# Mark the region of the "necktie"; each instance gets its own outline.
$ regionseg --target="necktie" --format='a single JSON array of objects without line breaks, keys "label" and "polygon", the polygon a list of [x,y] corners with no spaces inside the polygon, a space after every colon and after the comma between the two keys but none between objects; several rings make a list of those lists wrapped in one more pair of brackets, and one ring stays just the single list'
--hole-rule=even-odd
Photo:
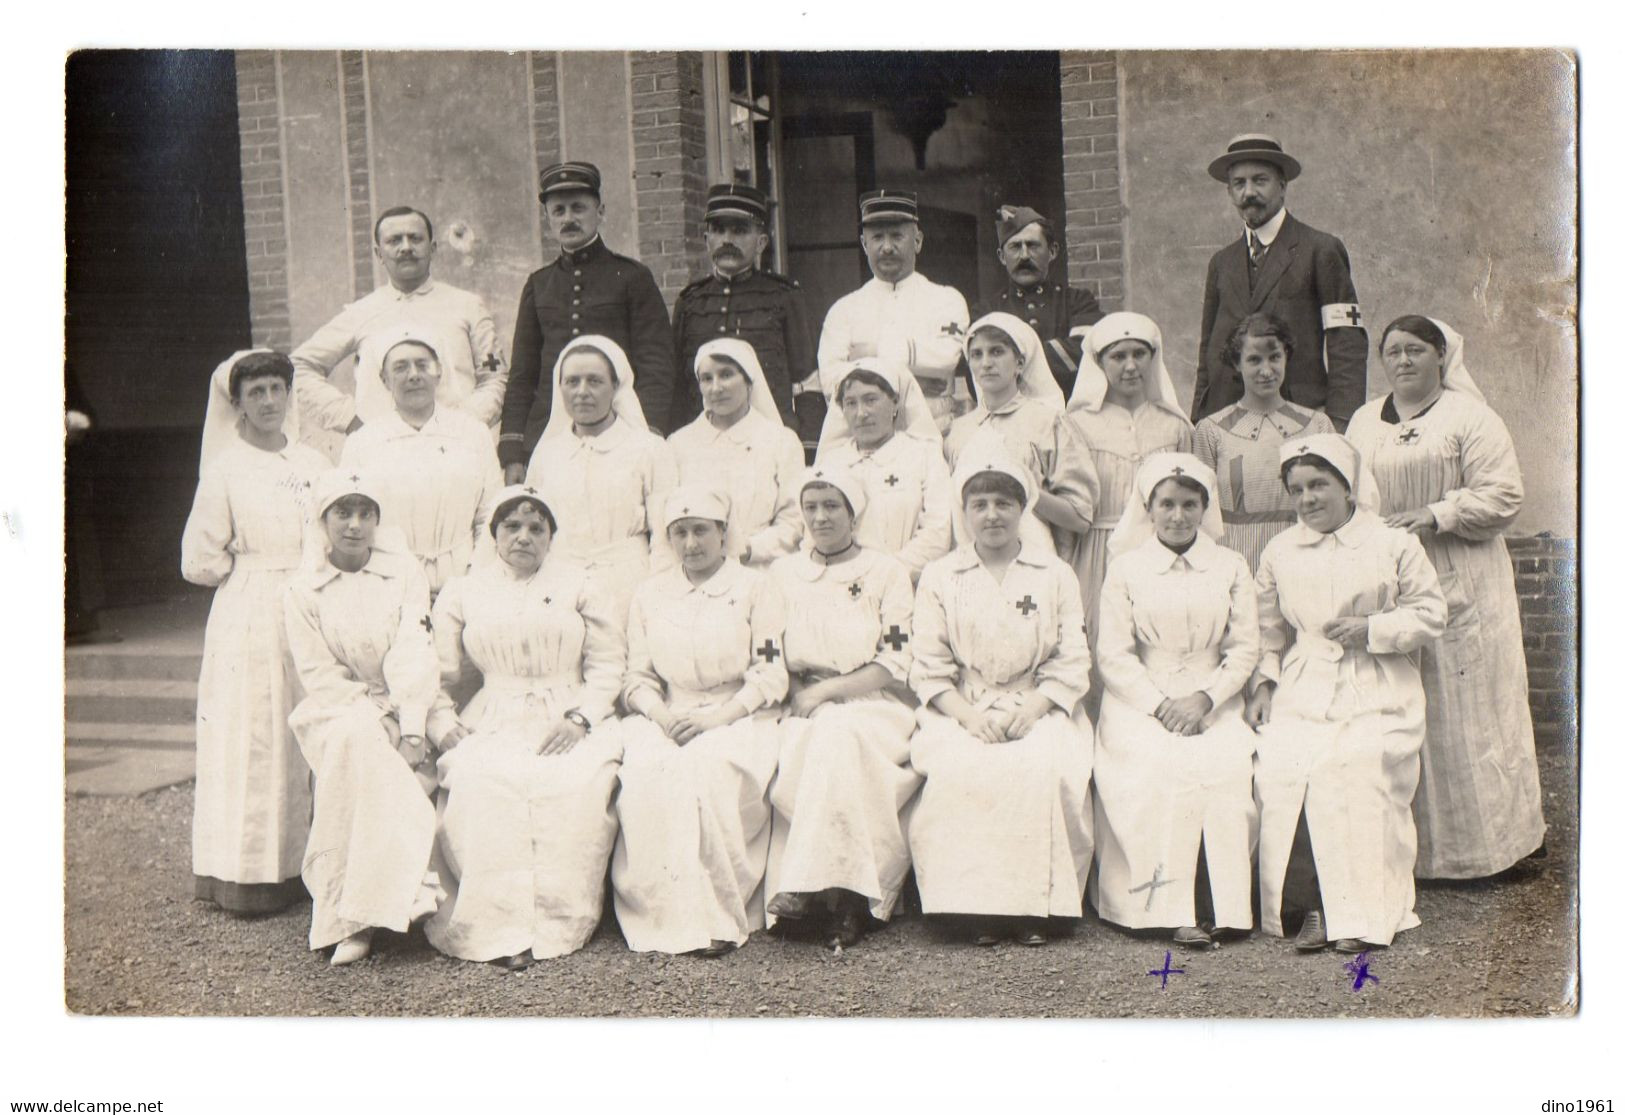
[{"label": "necktie", "polygon": [[1261,262],[1268,248],[1256,234],[1249,231],[1248,235],[1249,245],[1250,262],[1255,269]]}]

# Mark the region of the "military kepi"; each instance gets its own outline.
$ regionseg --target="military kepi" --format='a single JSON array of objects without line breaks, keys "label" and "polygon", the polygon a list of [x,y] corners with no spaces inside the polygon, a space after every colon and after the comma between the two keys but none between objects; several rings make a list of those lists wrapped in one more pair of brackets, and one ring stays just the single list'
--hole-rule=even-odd
[{"label": "military kepi", "polygon": [[860,198],[860,223],[864,225],[890,222],[918,220],[918,201],[916,192],[904,190],[880,189],[862,194]]},{"label": "military kepi", "polygon": [[998,245],[1001,249],[1008,240],[1030,224],[1038,223],[1054,239],[1054,229],[1050,220],[1030,207],[1003,205],[996,212],[996,230]]},{"label": "military kepi", "polygon": [[1216,181],[1227,182],[1230,168],[1236,163],[1246,161],[1265,162],[1279,167],[1285,181],[1291,181],[1301,174],[1301,164],[1285,152],[1278,140],[1270,136],[1262,134],[1246,134],[1237,136],[1230,141],[1225,152],[1209,164],[1208,172]]},{"label": "military kepi", "polygon": [[743,183],[725,183],[713,186],[708,190],[705,218],[743,217],[767,224],[769,209],[766,193],[754,186]]},{"label": "military kepi", "polygon": [[544,200],[551,193],[568,190],[587,190],[598,196],[601,192],[601,176],[597,167],[589,162],[569,161],[551,165],[542,172],[540,180],[540,197]]}]

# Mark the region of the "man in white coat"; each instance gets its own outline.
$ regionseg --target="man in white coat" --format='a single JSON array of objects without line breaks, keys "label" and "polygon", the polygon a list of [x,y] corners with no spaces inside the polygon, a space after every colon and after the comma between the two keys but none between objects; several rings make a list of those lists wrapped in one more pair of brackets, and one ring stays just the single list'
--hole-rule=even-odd
[{"label": "man in white coat", "polygon": [[[429,341],[443,364],[436,400],[489,426],[499,418],[509,376],[492,317],[481,296],[433,280],[430,272],[436,245],[429,216],[408,206],[387,209],[374,224],[374,251],[390,282],[350,304],[291,353],[296,378],[295,385],[306,418],[322,428],[349,434],[365,423],[394,413],[394,401],[376,371],[382,366],[384,350],[408,331]],[[357,356],[354,397],[328,379],[335,367],[350,355]]]},{"label": "man in white coat", "polygon": [[963,338],[970,321],[967,303],[958,289],[931,281],[914,268],[925,237],[918,223],[918,199],[913,191],[876,190],[860,197],[861,243],[874,277],[854,292],[839,299],[826,315],[818,347],[819,380],[827,398],[832,400],[842,381],[860,359],[871,358],[906,366],[913,372],[942,431],[946,430],[956,411],[953,388]]}]

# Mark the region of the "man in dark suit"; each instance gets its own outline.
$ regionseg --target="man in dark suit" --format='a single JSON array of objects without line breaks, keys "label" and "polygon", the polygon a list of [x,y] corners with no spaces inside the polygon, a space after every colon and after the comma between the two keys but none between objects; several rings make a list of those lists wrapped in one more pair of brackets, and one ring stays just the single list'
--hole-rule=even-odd
[{"label": "man in dark suit", "polygon": [[669,430],[674,431],[698,417],[702,408],[693,366],[698,347],[720,337],[734,337],[749,342],[754,348],[775,403],[787,427],[796,429],[793,387],[816,369],[810,323],[798,283],[758,266],[768,241],[769,201],[764,192],[748,184],[726,183],[710,187],[703,234],[713,272],[682,289],[672,318],[677,363]]},{"label": "man in dark suit", "polygon": [[576,336],[603,335],[616,342],[628,355],[635,375],[634,390],[651,427],[658,432],[668,416],[673,380],[672,335],[665,302],[649,269],[636,260],[609,250],[598,233],[604,214],[599,170],[588,162],[565,162],[548,167],[541,175],[540,198],[549,226],[562,247],[558,258],[530,275],[522,292],[516,316],[509,377],[502,411],[498,455],[507,483],[519,483],[550,413],[553,367],[562,348]]},{"label": "man in dark suit", "polygon": [[1368,341],[1344,243],[1295,219],[1284,208],[1286,184],[1298,176],[1302,167],[1270,136],[1253,134],[1236,137],[1208,167],[1209,175],[1226,184],[1231,200],[1246,225],[1243,237],[1217,252],[1209,262],[1205,285],[1199,358],[1192,413],[1197,420],[1241,399],[1240,374],[1223,361],[1227,340],[1241,320],[1251,312],[1271,312],[1287,323],[1295,342],[1282,395],[1300,406],[1324,410],[1340,431],[1365,399]]},{"label": "man in dark suit", "polygon": [[1004,205],[996,213],[997,255],[1010,280],[991,298],[979,304],[971,314],[973,321],[990,312],[1007,312],[1025,321],[1039,334],[1049,367],[1064,396],[1070,398],[1077,372],[1083,338],[1089,327],[1101,319],[1104,313],[1094,295],[1086,289],[1065,284],[1065,262],[1061,260],[1061,280],[1051,282],[1050,271],[1063,252],[1050,220],[1029,207]]}]

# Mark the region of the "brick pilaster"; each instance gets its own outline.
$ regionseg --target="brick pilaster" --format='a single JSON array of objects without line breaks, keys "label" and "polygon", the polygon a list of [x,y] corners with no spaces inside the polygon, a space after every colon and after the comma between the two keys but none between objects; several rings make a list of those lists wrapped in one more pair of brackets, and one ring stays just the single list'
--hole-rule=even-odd
[{"label": "brick pilaster", "polygon": [[[561,160],[561,124],[556,52],[530,52],[531,124],[536,166],[536,176],[533,182],[533,193],[539,190],[540,176],[543,169]],[[551,258],[558,248],[545,217],[540,223],[545,258]]]},{"label": "brick pilaster", "polygon": [[287,226],[283,184],[284,174],[277,64],[275,52],[247,50],[235,53],[244,221],[244,235],[248,272],[252,343],[287,351],[291,346]]},{"label": "brick pilaster", "polygon": [[1529,701],[1538,743],[1559,744],[1573,739],[1576,727],[1577,663],[1577,618],[1575,540],[1539,536],[1506,540],[1513,560],[1520,609],[1529,686]]},{"label": "brick pilaster", "polygon": [[1092,289],[1108,312],[1122,308],[1126,292],[1126,277],[1123,262],[1123,211],[1120,185],[1117,69],[1114,52],[1063,51],[1061,55],[1060,86],[1064,185],[1066,206],[1065,225],[1069,281]]},{"label": "brick pilaster", "polygon": [[691,52],[634,52],[631,56],[632,122],[635,196],[637,201],[639,258],[650,268],[669,305],[674,305],[679,291],[706,267],[702,229],[706,186],[706,158],[702,63],[699,55]]},{"label": "brick pilaster", "polygon": [[365,59],[362,51],[340,51],[340,69],[342,76],[343,134],[354,268],[352,278],[353,297],[358,298],[371,292],[375,287],[372,245],[373,223],[374,219],[369,148],[370,141]]}]

